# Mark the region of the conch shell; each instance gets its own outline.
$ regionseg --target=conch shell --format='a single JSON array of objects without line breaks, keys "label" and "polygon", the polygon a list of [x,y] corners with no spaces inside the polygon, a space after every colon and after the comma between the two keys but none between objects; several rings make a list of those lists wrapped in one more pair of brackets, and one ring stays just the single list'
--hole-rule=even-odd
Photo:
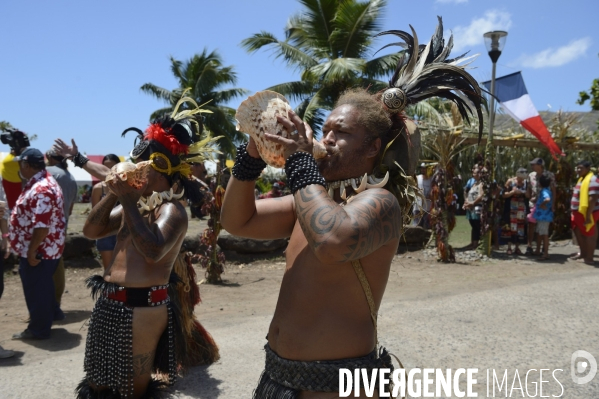
[{"label": "conch shell", "polygon": [[[284,149],[282,145],[266,140],[264,133],[269,133],[288,138],[290,133],[276,119],[277,115],[288,119],[288,110],[291,110],[289,103],[285,97],[278,93],[266,90],[259,92],[243,101],[238,108],[235,117],[237,121],[237,130],[247,133],[254,139],[256,146],[261,157],[267,164],[274,167],[281,168],[285,165]],[[313,144],[313,154],[316,159],[325,157],[327,154],[325,147],[314,139]]]},{"label": "conch shell", "polygon": [[153,161],[143,161],[135,164],[130,162],[121,162],[112,167],[110,171],[106,177],[105,181],[111,181],[115,178],[119,178],[120,180],[125,181],[132,187],[138,189],[142,187],[147,182],[149,169]]}]

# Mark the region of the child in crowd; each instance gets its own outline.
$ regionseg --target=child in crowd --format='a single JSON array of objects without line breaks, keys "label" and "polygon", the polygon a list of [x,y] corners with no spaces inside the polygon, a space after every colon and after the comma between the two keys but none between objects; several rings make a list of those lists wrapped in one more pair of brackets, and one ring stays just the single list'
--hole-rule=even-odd
[{"label": "child in crowd", "polygon": [[539,183],[540,189],[533,216],[536,220],[537,245],[535,255],[540,255],[541,243],[543,244],[543,253],[540,260],[545,260],[549,259],[548,253],[549,239],[548,235],[549,229],[549,225],[553,220],[553,213],[552,208],[553,202],[552,193],[550,188],[551,180],[548,174],[544,173],[539,177]]}]

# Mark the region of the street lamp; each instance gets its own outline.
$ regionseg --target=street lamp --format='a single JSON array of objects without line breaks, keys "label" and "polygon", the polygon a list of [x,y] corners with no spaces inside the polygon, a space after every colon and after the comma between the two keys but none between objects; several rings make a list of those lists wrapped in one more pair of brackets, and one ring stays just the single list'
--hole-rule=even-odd
[{"label": "street lamp", "polygon": [[[487,151],[489,156],[493,146],[493,129],[495,114],[495,98],[494,100],[495,90],[496,64],[505,45],[507,34],[505,31],[492,31],[484,34],[485,44],[493,65],[492,69],[491,90],[490,118],[489,123],[489,135],[487,141]],[[492,163],[492,175],[494,178],[494,166]]]},{"label": "street lamp", "polygon": [[[485,44],[492,62],[491,96],[490,103],[489,132],[487,140],[487,144],[485,150],[485,156],[489,169],[489,189],[495,178],[495,152],[493,142],[493,128],[495,116],[495,89],[496,67],[496,63],[500,56],[505,44],[507,32],[503,31],[492,31],[484,34]],[[492,231],[488,231],[483,241],[482,252],[488,256],[491,256],[492,238]],[[492,215],[493,207],[492,193],[488,191],[487,195],[490,200],[489,209]],[[489,224],[493,227],[493,221]]]}]

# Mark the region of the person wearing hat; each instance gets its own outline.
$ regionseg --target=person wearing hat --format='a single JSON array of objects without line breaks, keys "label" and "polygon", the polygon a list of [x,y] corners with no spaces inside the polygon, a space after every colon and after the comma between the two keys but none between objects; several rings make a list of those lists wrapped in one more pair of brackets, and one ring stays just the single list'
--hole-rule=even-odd
[{"label": "person wearing hat", "polygon": [[277,198],[282,196],[281,188],[280,183],[276,182],[272,185],[272,186],[271,190],[267,193],[263,194],[259,196],[260,199],[271,198]]},{"label": "person wearing hat", "polygon": [[62,190],[56,181],[46,169],[43,153],[34,148],[28,148],[15,158],[20,168],[19,174],[26,183],[11,213],[9,234],[11,250],[19,256],[19,272],[30,317],[29,324],[24,331],[13,335],[13,339],[49,339],[53,319],[61,317],[62,313],[56,300],[53,276],[64,248],[65,236],[65,220]]},{"label": "person wearing hat", "polygon": [[510,241],[508,243],[507,255],[512,255],[512,243],[514,246],[514,253],[518,255],[523,255],[518,245],[523,242],[526,234],[526,217],[528,213],[528,206],[527,193],[528,181],[527,183],[528,172],[526,168],[519,168],[516,173],[516,176],[508,180],[505,185],[505,189],[503,193],[503,197],[507,203],[505,207],[509,209],[509,213],[506,217],[506,221],[509,226]]},{"label": "person wearing hat", "polygon": [[[52,150],[48,150],[46,154],[47,165],[46,169],[57,182],[61,189],[63,194],[63,198],[65,221],[65,236],[68,226],[68,221],[77,197],[78,186],[76,180],[68,170],[68,165],[66,159],[62,156],[57,154]],[[59,261],[57,269],[53,277],[55,288],[55,295],[57,303],[60,307],[62,295],[65,289],[65,270],[62,256]],[[64,318],[64,315],[57,315],[58,318]]]},{"label": "person wearing hat", "polygon": [[[529,207],[530,211],[527,217],[528,224],[527,229],[527,244],[526,255],[533,255],[534,253],[532,246],[534,239],[536,228],[536,221],[533,216],[538,195],[541,189],[538,183],[538,178],[545,172],[551,181],[550,187],[552,198],[556,198],[556,184],[555,175],[551,172],[545,170],[545,161],[541,158],[536,158],[529,162],[529,163],[533,171],[528,175],[527,190],[527,198],[529,198]],[[555,212],[555,201],[552,202],[552,212]]]}]

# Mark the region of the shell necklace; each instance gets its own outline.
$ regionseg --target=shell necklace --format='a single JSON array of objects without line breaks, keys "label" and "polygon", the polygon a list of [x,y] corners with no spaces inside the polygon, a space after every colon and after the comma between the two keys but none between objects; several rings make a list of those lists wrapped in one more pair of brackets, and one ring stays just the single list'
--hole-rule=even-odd
[{"label": "shell necklace", "polygon": [[387,184],[389,177],[389,172],[387,172],[383,178],[377,178],[372,175],[364,174],[364,176],[358,177],[327,183],[328,193],[331,198],[334,198],[334,189],[340,188],[340,198],[345,201],[347,198],[347,193],[345,188],[351,186],[355,193],[358,194],[367,189],[374,188],[382,188]]},{"label": "shell necklace", "polygon": [[181,198],[184,194],[184,190],[178,194],[174,194],[171,187],[170,190],[161,192],[154,192],[148,197],[141,196],[138,202],[138,208],[141,214],[142,213],[153,210],[160,205],[165,201],[169,201],[173,199],[177,200]]}]

